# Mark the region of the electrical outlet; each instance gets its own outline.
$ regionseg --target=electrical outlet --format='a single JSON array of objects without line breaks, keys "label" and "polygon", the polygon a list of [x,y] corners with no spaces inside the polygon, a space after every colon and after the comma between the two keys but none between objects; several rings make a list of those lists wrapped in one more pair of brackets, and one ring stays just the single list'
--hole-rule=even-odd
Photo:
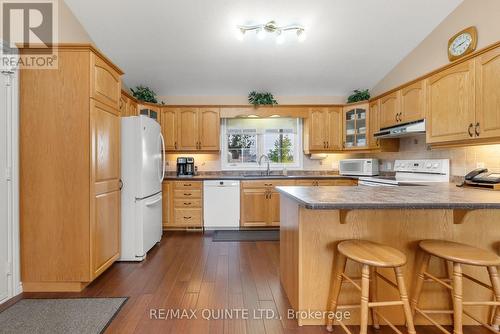
[{"label": "electrical outlet", "polygon": [[386,165],[386,170],[392,170],[392,163],[391,162],[387,162]]},{"label": "electrical outlet", "polygon": [[483,162],[477,162],[476,167],[477,168],[485,168],[485,163]]}]

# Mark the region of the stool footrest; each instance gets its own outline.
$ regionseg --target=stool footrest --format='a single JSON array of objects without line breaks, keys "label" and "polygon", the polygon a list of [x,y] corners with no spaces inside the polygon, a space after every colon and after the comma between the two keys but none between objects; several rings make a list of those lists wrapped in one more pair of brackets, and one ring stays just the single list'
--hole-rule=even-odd
[{"label": "stool footrest", "polygon": [[380,278],[388,284],[396,289],[398,289],[398,286],[396,284],[386,277],[378,272],[379,271],[375,271],[375,275]]},{"label": "stool footrest", "polygon": [[349,283],[350,283],[360,291],[361,291],[361,286],[359,285],[355,282],[348,276],[344,273],[341,274],[341,275],[343,279],[344,279]]},{"label": "stool footrest", "polygon": [[378,307],[395,306],[400,306],[404,304],[403,301],[385,301],[383,302],[370,302],[368,303],[368,307]]},{"label": "stool footrest", "polygon": [[422,316],[427,320],[434,325],[445,334],[452,334],[447,330],[443,327],[443,326],[438,323],[427,314],[417,307],[416,306],[415,311]]},{"label": "stool footrest", "polygon": [[469,312],[464,310],[463,309],[463,313],[470,318],[482,326],[491,331],[494,333],[498,333],[498,331],[493,327],[481,321],[476,317]]},{"label": "stool footrest", "polygon": [[462,273],[462,276],[479,285],[484,287],[485,288],[490,290],[493,291],[493,287],[465,273]]},{"label": "stool footrest", "polygon": [[440,284],[445,287],[451,290],[453,289],[452,286],[439,278],[427,272],[424,272],[423,275],[429,278],[433,281]]},{"label": "stool footrest", "polygon": [[378,317],[379,317],[389,325],[395,332],[399,334],[404,334],[384,316],[379,312],[375,310],[374,312],[376,313]]}]

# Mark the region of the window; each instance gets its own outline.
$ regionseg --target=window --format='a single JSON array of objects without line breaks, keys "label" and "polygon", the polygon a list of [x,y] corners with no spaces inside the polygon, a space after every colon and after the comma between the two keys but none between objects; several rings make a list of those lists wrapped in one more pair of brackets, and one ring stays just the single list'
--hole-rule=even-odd
[{"label": "window", "polygon": [[229,170],[254,169],[259,168],[258,162],[260,157],[263,155],[269,156],[271,168],[275,169],[290,168],[302,168],[301,139],[301,120],[296,118],[234,118],[232,119],[224,119],[222,123],[222,132],[223,136],[222,151],[222,169]]}]

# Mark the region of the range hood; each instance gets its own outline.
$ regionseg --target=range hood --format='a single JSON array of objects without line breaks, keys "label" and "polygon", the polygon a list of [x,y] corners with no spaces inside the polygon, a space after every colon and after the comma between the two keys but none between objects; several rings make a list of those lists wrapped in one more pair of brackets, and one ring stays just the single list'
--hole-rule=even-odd
[{"label": "range hood", "polygon": [[378,132],[374,134],[374,138],[398,138],[415,135],[417,134],[421,134],[425,133],[425,120],[420,120],[418,121],[411,122],[391,127],[383,128]]}]

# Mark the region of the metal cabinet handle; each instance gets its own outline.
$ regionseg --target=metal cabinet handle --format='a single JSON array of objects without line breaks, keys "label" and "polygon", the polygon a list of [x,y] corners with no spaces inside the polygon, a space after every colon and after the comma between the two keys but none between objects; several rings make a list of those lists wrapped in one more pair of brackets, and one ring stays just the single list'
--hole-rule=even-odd
[{"label": "metal cabinet handle", "polygon": [[470,123],[468,130],[469,136],[472,137],[473,137],[473,133],[472,130],[474,126],[473,123]]},{"label": "metal cabinet handle", "polygon": [[263,185],[267,186],[271,186],[274,184],[270,183],[266,183]]},{"label": "metal cabinet handle", "polygon": [[193,203],[189,202],[185,202],[182,204],[186,205],[190,205]]},{"label": "metal cabinet handle", "polygon": [[183,184],[183,186],[188,187],[192,186],[192,184]]},{"label": "metal cabinet handle", "polygon": [[122,190],[123,186],[123,182],[121,178],[119,181],[119,190]]},{"label": "metal cabinet handle", "polygon": [[175,150],[179,149],[178,148],[177,143],[175,140],[174,145]]},{"label": "metal cabinet handle", "polygon": [[478,136],[479,138],[480,134],[480,124],[478,121],[475,126],[475,132],[476,136]]},{"label": "metal cabinet handle", "polygon": [[327,143],[327,148],[330,148],[330,145],[328,140]]},{"label": "metal cabinet handle", "polygon": [[191,219],[192,217],[191,216],[187,217],[185,216],[182,218],[187,219]]},{"label": "metal cabinet handle", "polygon": [[189,193],[184,193],[185,196],[190,196],[193,194]]}]

